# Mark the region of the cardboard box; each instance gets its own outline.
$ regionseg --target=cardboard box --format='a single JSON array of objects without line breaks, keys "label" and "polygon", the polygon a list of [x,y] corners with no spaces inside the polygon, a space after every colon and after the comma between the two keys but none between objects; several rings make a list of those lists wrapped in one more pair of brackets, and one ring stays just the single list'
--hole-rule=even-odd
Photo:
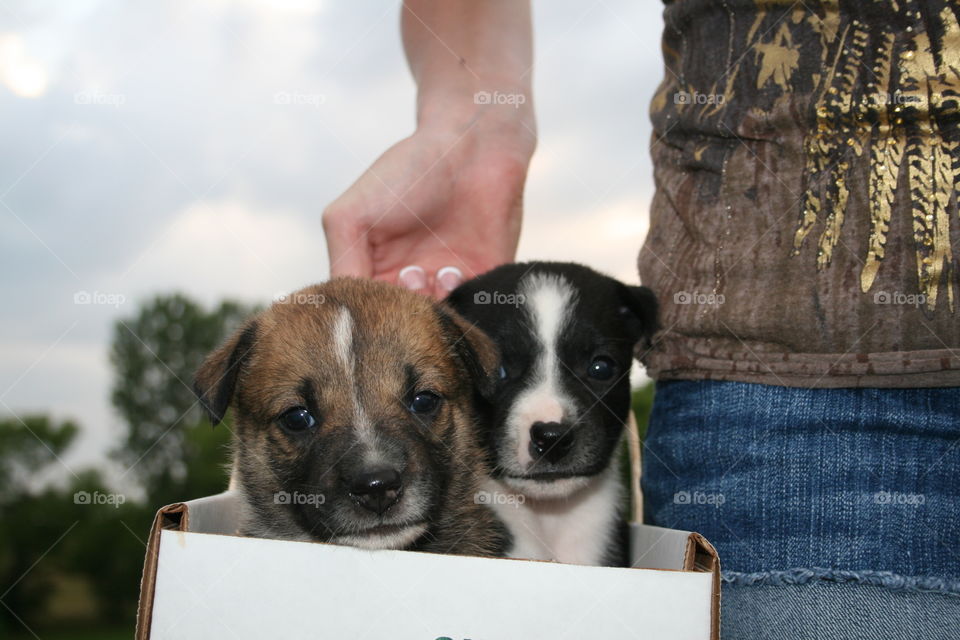
[{"label": "cardboard box", "polygon": [[521,560],[479,558],[399,551],[373,551],[316,543],[256,539],[236,536],[237,494],[231,492],[165,507],[158,512],[149,538],[138,616],[137,640],[244,638],[362,638],[400,640],[471,639],[598,638],[717,639],[719,623],[719,562],[713,548],[699,535],[637,524],[631,525],[632,556],[638,569],[600,568]]}]

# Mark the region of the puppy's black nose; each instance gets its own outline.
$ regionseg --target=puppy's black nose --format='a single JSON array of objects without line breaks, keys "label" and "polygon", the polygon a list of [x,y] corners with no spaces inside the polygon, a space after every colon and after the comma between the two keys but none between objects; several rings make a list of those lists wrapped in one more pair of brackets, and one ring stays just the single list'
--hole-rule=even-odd
[{"label": "puppy's black nose", "polygon": [[399,500],[402,482],[400,474],[397,470],[390,468],[383,468],[363,472],[355,476],[349,485],[349,491],[361,506],[381,516],[385,511]]},{"label": "puppy's black nose", "polygon": [[571,451],[574,441],[574,436],[571,428],[562,425],[556,422],[538,422],[533,424],[530,430],[531,439],[530,448],[531,456],[535,458],[544,458],[551,463],[557,463]]}]

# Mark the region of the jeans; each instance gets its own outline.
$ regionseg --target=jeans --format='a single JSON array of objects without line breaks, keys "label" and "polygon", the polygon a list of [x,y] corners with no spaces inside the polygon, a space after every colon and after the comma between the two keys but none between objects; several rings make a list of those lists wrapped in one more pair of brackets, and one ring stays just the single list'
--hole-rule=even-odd
[{"label": "jeans", "polygon": [[645,521],[654,525],[700,532],[718,548],[722,570],[722,629],[724,638],[878,638],[872,625],[879,624],[885,638],[960,638],[960,389],[805,389],[719,381],[673,381],[658,383],[644,450]]}]

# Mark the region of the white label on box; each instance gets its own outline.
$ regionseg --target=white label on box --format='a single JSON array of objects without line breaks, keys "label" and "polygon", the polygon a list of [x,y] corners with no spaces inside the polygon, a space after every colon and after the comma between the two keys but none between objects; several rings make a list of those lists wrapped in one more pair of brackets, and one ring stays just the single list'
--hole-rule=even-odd
[{"label": "white label on box", "polygon": [[710,636],[711,573],[704,573],[587,567],[551,563],[452,556],[393,551],[368,551],[339,546],[170,531],[161,531],[151,638],[158,640],[256,638],[390,640],[464,640],[605,639],[707,640]]}]

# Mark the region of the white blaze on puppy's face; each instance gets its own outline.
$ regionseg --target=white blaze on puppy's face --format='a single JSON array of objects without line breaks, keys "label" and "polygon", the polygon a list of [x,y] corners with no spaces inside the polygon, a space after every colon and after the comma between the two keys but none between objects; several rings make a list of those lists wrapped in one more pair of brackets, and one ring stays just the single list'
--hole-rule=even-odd
[{"label": "white blaze on puppy's face", "polygon": [[355,355],[353,345],[353,337],[354,325],[352,316],[348,307],[339,307],[334,321],[332,341],[337,360],[343,369],[351,390],[353,409],[353,425],[361,439],[369,439],[372,435],[372,429],[358,397],[356,386]]},{"label": "white blaze on puppy's face", "polygon": [[354,367],[353,342],[353,320],[350,311],[347,307],[338,307],[337,314],[334,322],[333,335],[333,343],[335,352],[337,359],[340,364],[348,374],[352,375]]},{"label": "white blaze on puppy's face", "polygon": [[539,422],[563,422],[564,417],[575,412],[575,407],[571,398],[563,393],[560,386],[561,364],[557,354],[557,345],[562,332],[569,319],[570,310],[575,300],[576,292],[563,277],[551,274],[534,274],[523,281],[521,288],[530,328],[540,345],[528,387],[518,395],[507,420],[509,437],[515,440],[513,446],[520,469],[515,470],[523,474],[533,462],[530,452],[530,430],[533,424]]}]

